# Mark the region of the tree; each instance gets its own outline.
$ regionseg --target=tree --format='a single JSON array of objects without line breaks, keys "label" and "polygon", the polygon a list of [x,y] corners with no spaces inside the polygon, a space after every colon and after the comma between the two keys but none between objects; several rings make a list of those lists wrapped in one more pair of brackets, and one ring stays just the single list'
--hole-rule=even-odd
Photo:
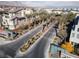
[{"label": "tree", "polygon": [[62,44],[61,47],[67,50],[69,53],[74,52],[74,48],[70,42],[65,42],[65,44]]},{"label": "tree", "polygon": [[69,12],[66,17],[67,21],[69,22],[73,21],[74,17],[75,19],[76,14],[74,14],[71,12]]}]

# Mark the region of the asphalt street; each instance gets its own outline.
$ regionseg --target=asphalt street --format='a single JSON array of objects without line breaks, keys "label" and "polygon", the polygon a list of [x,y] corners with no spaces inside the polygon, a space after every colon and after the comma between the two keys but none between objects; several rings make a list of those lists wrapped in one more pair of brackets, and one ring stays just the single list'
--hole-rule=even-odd
[{"label": "asphalt street", "polygon": [[[14,41],[13,42],[2,45],[0,45],[0,51],[1,51],[6,55],[13,57],[14,57],[18,48],[22,45],[29,39],[34,35],[39,32],[42,28],[42,25],[39,26],[27,33],[23,35],[19,38]],[[2,57],[1,55],[0,57]],[[2,53],[1,52],[1,54],[2,54]]]},{"label": "asphalt street", "polygon": [[[35,28],[29,32],[26,33],[20,37],[13,41],[9,43],[0,45],[0,50],[1,54],[0,52],[0,57],[13,57],[14,58],[15,57],[19,57],[19,56],[17,56],[17,51],[25,42],[26,44],[26,41],[32,37],[34,35],[40,31],[43,27],[41,26],[44,24],[41,24],[41,25]],[[44,35],[42,39],[41,37],[41,41],[40,39],[36,44],[31,47],[31,50],[29,49],[30,52],[27,53],[22,56],[20,56],[21,57],[36,57],[34,58],[39,57],[37,58],[41,57],[45,57],[46,53],[45,53],[49,46],[50,42],[49,43],[50,37],[53,35],[51,34],[55,32],[53,27],[47,32],[48,33]],[[46,48],[47,48],[47,49],[46,50]],[[41,51],[41,52],[40,53],[40,51]]]},{"label": "asphalt street", "polygon": [[54,38],[52,37],[56,35],[55,30],[52,26],[49,31],[40,39],[39,38],[37,42],[36,40],[36,42],[33,46],[28,49],[26,53],[22,55],[17,52],[17,55],[14,57],[18,57],[29,58],[41,58],[48,57],[48,53],[50,45],[51,39]]}]

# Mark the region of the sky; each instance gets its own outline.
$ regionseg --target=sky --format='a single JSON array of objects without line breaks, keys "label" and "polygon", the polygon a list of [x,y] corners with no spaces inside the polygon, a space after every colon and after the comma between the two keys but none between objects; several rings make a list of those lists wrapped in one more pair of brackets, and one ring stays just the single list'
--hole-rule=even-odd
[{"label": "sky", "polygon": [[21,2],[24,4],[28,6],[39,7],[79,7],[79,1],[28,1],[26,2]]},{"label": "sky", "polygon": [[[32,7],[41,7],[48,8],[52,8],[56,7],[57,9],[57,7],[62,8],[79,8],[79,1],[2,1],[4,2],[0,1],[0,4],[6,4],[17,5],[25,6]],[[6,2],[8,3],[5,3]],[[14,4],[12,4],[12,3],[13,3]]]}]

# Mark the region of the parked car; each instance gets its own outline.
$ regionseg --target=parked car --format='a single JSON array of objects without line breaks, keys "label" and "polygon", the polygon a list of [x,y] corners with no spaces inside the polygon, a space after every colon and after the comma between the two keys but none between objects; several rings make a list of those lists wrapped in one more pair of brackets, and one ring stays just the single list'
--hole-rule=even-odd
[{"label": "parked car", "polygon": [[18,34],[18,33],[10,31],[5,30],[5,31],[0,32],[0,38],[4,38],[6,40],[13,40]]}]

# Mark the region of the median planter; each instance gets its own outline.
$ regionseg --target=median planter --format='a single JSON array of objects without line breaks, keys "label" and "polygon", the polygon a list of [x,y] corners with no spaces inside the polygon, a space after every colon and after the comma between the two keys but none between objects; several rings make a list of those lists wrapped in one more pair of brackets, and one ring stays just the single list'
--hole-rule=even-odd
[{"label": "median planter", "polygon": [[[21,52],[25,52],[34,42],[41,37],[41,35],[43,35],[43,32],[46,32],[48,29],[47,26],[45,26],[45,30],[43,31],[42,30],[32,37],[33,37],[27,41],[25,45],[22,46],[20,49]],[[25,47],[29,45],[29,47],[25,48],[24,47]],[[47,22],[46,24],[49,23]],[[24,50],[26,50],[24,51]],[[29,42],[29,43],[28,42]],[[28,43],[28,44],[27,43]],[[23,48],[23,49],[22,49]]]},{"label": "median planter", "polygon": [[38,33],[35,35],[24,44],[20,49],[21,52],[25,52],[37,39],[42,35],[40,31],[39,33]]}]

